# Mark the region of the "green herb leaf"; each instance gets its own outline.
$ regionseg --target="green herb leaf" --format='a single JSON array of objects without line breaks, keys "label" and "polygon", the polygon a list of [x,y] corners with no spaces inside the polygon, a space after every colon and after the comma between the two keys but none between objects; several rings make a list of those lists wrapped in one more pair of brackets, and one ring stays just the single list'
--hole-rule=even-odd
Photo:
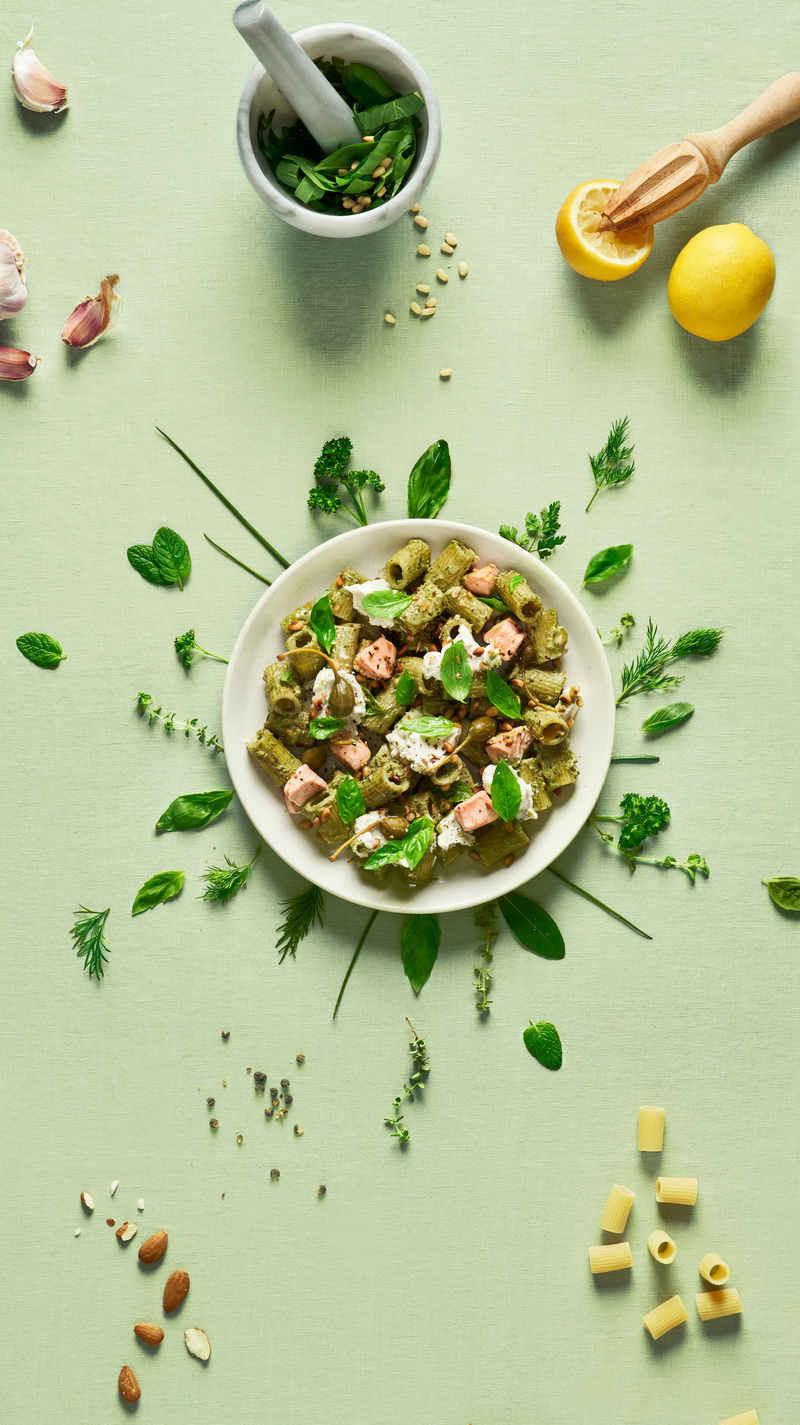
[{"label": "green herb leaf", "polygon": [[448,495],[451,481],[451,461],[448,442],[440,439],[432,444],[417,461],[410,474],[408,484],[408,513],[410,518],[435,518],[444,504]]},{"label": "green herb leaf", "polygon": [[621,798],[620,807],[624,824],[618,838],[618,845],[621,850],[633,850],[641,846],[644,840],[658,833],[669,822],[671,814],[668,805],[661,799],[655,796],[644,796],[634,793],[628,793]]},{"label": "green herb leaf", "polygon": [[505,603],[502,599],[488,595],[481,595],[481,602],[488,605],[493,609],[499,612],[506,613],[510,612],[510,606]]},{"label": "green herb leaf", "polygon": [[370,855],[364,863],[365,869],[369,870],[403,861],[412,869],[418,865],[430,845],[434,829],[433,823],[429,817],[421,817],[412,822],[404,838],[399,841],[389,841]]},{"label": "green herb leaf", "polygon": [[66,657],[59,643],[48,634],[31,632],[20,636],[16,639],[16,646],[22,655],[37,666],[44,668],[54,668]]},{"label": "green herb leaf", "polygon": [[468,700],[473,678],[473,670],[470,664],[467,650],[463,640],[459,639],[447,645],[443,652],[440,668],[440,674],[443,688],[447,696],[461,702]]},{"label": "green herb leaf", "polygon": [[327,593],[321,596],[313,606],[309,618],[309,623],[321,646],[326,653],[330,654],[336,635],[336,631],[329,597]]},{"label": "green herb leaf", "polygon": [[403,118],[407,118],[416,113],[424,107],[424,100],[418,92],[412,92],[388,101],[383,104],[353,114],[357,125],[364,134],[374,134],[376,130]]},{"label": "green herb leaf", "polygon": [[252,860],[244,866],[238,866],[225,855],[226,867],[209,866],[200,878],[206,882],[206,888],[201,899],[212,902],[226,902],[232,899],[247,883],[253,865],[261,850],[260,843]]},{"label": "green herb leaf", "polygon": [[622,483],[633,475],[635,467],[631,458],[634,447],[625,445],[628,435],[628,417],[613,424],[605,445],[596,456],[589,456],[592,473],[595,481],[595,491],[586,508],[587,513],[601,488]]},{"label": "green herb leaf", "polygon": [[322,928],[323,923],[322,916],[325,909],[325,904],[322,891],[314,885],[309,885],[307,890],[280,902],[280,908],[284,915],[283,924],[279,927],[276,948],[279,952],[279,961],[281,964],[289,953],[294,959],[299,942],[308,935],[316,920]]},{"label": "green herb leaf", "polygon": [[427,740],[437,740],[449,736],[454,730],[454,723],[445,717],[420,716],[416,717],[406,716],[398,725],[399,730],[411,733],[415,733]]},{"label": "green herb leaf", "polygon": [[309,731],[314,738],[321,741],[326,740],[346,727],[346,719],[331,717],[321,717],[312,719],[309,726]]},{"label": "green herb leaf", "polygon": [[641,726],[641,730],[652,732],[663,731],[678,725],[688,718],[694,712],[694,705],[687,702],[678,702],[656,710]]},{"label": "green herb leaf", "polygon": [[800,913],[800,879],[791,877],[762,878],[762,883],[766,885],[770,896],[776,905],[786,911]]},{"label": "green herb leaf", "polygon": [[543,958],[562,959],[565,955],[565,945],[560,930],[550,915],[534,901],[518,892],[510,892],[500,898],[498,903],[502,914],[513,934],[525,947]]},{"label": "green herb leaf", "polygon": [[383,715],[386,710],[377,701],[369,688],[364,683],[361,687],[365,699],[366,709],[366,716],[379,715]]},{"label": "green herb leaf", "polygon": [[524,575],[520,574],[515,574],[508,580],[508,588],[510,594],[512,592],[518,587],[525,582]]},{"label": "green herb leaf", "polygon": [[343,822],[349,825],[354,822],[356,818],[364,814],[366,810],[366,806],[363,795],[358,783],[349,773],[336,789],[336,799],[338,812]]},{"label": "green herb leaf", "polygon": [[631,543],[606,548],[595,555],[590,560],[585,570],[583,584],[594,584],[604,582],[619,573],[630,561],[635,548]]},{"label": "green herb leaf", "polygon": [[177,582],[180,588],[183,589],[183,583],[191,571],[191,560],[187,545],[180,535],[168,527],[160,527],[153,539],[153,554],[165,583],[170,584]]},{"label": "green herb leaf", "polygon": [[491,704],[506,718],[517,719],[521,718],[521,708],[519,696],[506,682],[496,668],[489,668],[487,675],[487,696]]},{"label": "green herb leaf", "polygon": [[696,629],[683,634],[671,645],[658,632],[657,627],[650,618],[647,627],[644,646],[632,663],[624,666],[621,673],[622,690],[616,701],[620,704],[630,696],[647,691],[655,691],[678,686],[683,678],[665,673],[666,666],[676,660],[691,656],[708,656],[715,650],[721,640],[724,629]]},{"label": "green herb leaf", "polygon": [[127,557],[130,564],[146,581],[158,586],[164,586],[173,581],[168,580],[164,575],[160,565],[156,558],[153,547],[141,544],[129,547],[127,551]]},{"label": "green herb leaf", "polygon": [[558,1033],[553,1024],[547,1021],[541,1021],[535,1024],[531,1023],[530,1027],[523,1032],[523,1040],[528,1052],[544,1066],[552,1070],[557,1070],[562,1066],[563,1058],[562,1045]]},{"label": "green herb leaf", "polygon": [[175,799],[156,822],[156,830],[167,832],[201,828],[212,823],[225,811],[235,794],[234,790],[217,790],[203,793],[183,795]]},{"label": "green herb leaf", "polygon": [[396,687],[394,696],[397,703],[402,706],[407,706],[414,702],[418,694],[417,686],[412,676],[407,670],[403,670],[401,674]]},{"label": "green herb leaf", "polygon": [[404,969],[414,991],[417,995],[429,978],[438,955],[441,936],[441,929],[438,917],[432,914],[411,915],[406,919],[401,936],[401,956]]},{"label": "green herb leaf", "polygon": [[99,912],[92,912],[82,905],[77,912],[72,913],[76,916],[82,915],[87,918],[77,920],[70,931],[78,957],[84,956],[84,969],[88,969],[90,977],[102,978],[104,974],[104,965],[107,961],[107,954],[110,950],[104,935],[104,928],[111,907]]},{"label": "green herb leaf", "polygon": [[467,782],[458,780],[448,788],[441,789],[441,795],[446,797],[451,803],[452,807],[470,798],[473,794],[475,789]]},{"label": "green herb leaf", "polygon": [[496,765],[492,780],[490,793],[493,807],[503,822],[511,822],[518,815],[521,803],[521,785],[506,761],[501,759]]},{"label": "green herb leaf", "polygon": [[178,895],[183,886],[184,878],[184,871],[166,871],[157,874],[150,878],[140,889],[137,893],[134,901],[131,914],[135,916],[154,907],[159,904]]},{"label": "green herb leaf", "polygon": [[[538,516],[531,511],[526,514],[526,538],[520,538],[517,528],[504,524],[498,529],[501,536],[527,550],[537,553],[541,561],[549,558],[555,548],[565,542],[566,536],[557,534],[560,524],[560,501],[554,501],[547,507],[543,508]],[[510,588],[517,586],[511,580]],[[521,581],[523,576],[517,576]]]},{"label": "green herb leaf", "polygon": [[412,602],[412,597],[400,591],[390,590],[379,590],[366,595],[362,598],[362,604],[364,611],[367,615],[376,615],[386,618],[394,619],[402,614]]},{"label": "green herb leaf", "polygon": [[344,70],[344,85],[347,90],[358,103],[367,106],[393,98],[396,92],[380,74],[369,66],[355,63],[347,65]]}]

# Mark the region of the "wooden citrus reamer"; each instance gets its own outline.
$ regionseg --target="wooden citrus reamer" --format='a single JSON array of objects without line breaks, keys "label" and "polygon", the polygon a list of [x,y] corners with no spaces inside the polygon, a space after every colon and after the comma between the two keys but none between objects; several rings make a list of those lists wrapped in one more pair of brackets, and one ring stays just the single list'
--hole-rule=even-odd
[{"label": "wooden citrus reamer", "polygon": [[699,197],[709,184],[717,183],[732,156],[752,141],[800,119],[800,74],[792,72],[775,81],[737,117],[719,129],[687,135],[683,142],[670,144],[655,154],[630,174],[606,204],[598,230],[620,233],[649,226],[664,220]]}]

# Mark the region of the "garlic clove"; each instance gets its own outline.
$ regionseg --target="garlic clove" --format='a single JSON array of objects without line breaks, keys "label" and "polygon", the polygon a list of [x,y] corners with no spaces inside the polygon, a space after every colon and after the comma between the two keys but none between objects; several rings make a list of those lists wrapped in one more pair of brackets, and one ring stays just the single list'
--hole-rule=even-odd
[{"label": "garlic clove", "polygon": [[106,330],[110,329],[116,322],[122,307],[121,299],[114,290],[120,279],[116,273],[108,276],[102,280],[100,294],[96,297],[87,296],[72,312],[65,322],[62,332],[62,340],[69,346],[82,349],[92,346]]},{"label": "garlic clove", "polygon": [[6,230],[0,229],[0,321],[16,316],[26,304],[28,294],[25,286],[24,259],[16,238]]},{"label": "garlic clove", "polygon": [[24,380],[32,374],[41,359],[33,356],[28,352],[8,347],[0,347],[0,380],[18,381]]},{"label": "garlic clove", "polygon": [[67,107],[67,87],[59,83],[48,69],[44,66],[30,47],[33,35],[32,28],[26,39],[18,43],[18,50],[12,61],[12,81],[16,95],[23,107],[35,112],[46,113],[58,113]]}]

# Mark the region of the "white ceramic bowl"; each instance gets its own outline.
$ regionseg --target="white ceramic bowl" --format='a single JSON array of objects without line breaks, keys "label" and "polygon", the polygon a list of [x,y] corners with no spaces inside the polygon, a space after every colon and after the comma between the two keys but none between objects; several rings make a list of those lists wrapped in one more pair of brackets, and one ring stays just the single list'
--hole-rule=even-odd
[{"label": "white ceramic bowl", "polygon": [[278,182],[257,145],[258,118],[275,108],[275,129],[294,122],[296,115],[261,64],[254,65],[242,93],[237,114],[237,142],[244,171],[260,197],[282,220],[303,231],[324,237],[347,238],[370,234],[393,223],[419,199],[433,173],[440,149],[441,128],[439,107],[429,79],[412,55],[389,37],[366,27],[342,24],[328,24],[309,27],[295,33],[294,38],[313,59],[334,54],[349,61],[367,64],[379,71],[401,94],[417,89],[426,103],[419,115],[422,127],[417,132],[417,155],[400,191],[387,203],[352,217],[315,212],[295,200]]},{"label": "white ceramic bowl", "polygon": [[[588,614],[563,582],[544,563],[495,534],[451,521],[406,519],[354,529],[328,541],[293,563],[260,599],[243,626],[232,653],[223,688],[222,727],[228,769],[242,805],[259,835],[297,872],[329,893],[354,903],[391,912],[446,912],[475,905],[514,889],[541,872],[572,842],[593,808],[608,772],[614,734],[615,704],[611,677],[604,649]],[[267,713],[261,673],[286,646],[279,623],[286,613],[325,590],[345,566],[374,578],[394,552],[412,536],[429,542],[434,556],[454,537],[476,550],[480,560],[519,569],[548,607],[555,607],[569,635],[569,651],[561,662],[569,684],[578,683],[586,703],[576,719],[571,742],[580,762],[581,776],[536,822],[526,823],[531,843],[510,867],[485,868],[464,854],[425,888],[411,892],[393,873],[382,883],[371,884],[346,853],[334,864],[328,859],[332,849],[301,830],[285,810],[283,796],[259,769],[244,745],[263,724]]]}]

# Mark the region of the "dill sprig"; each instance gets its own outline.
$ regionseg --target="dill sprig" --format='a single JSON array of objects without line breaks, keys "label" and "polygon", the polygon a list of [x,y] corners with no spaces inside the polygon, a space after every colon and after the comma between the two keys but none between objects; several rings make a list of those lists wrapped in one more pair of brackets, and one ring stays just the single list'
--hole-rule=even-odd
[{"label": "dill sprig", "polygon": [[177,720],[174,713],[163,714],[162,707],[154,704],[152,696],[147,693],[139,692],[136,699],[139,711],[146,714],[150,724],[158,720],[162,721],[166,731],[182,731],[186,737],[196,736],[201,743],[218,752],[222,752],[223,748],[216,735],[209,734],[206,726],[200,726],[196,718],[182,722]]},{"label": "dill sprig", "polygon": [[238,866],[225,855],[226,867],[209,866],[200,878],[206,882],[206,888],[201,899],[212,902],[228,902],[246,885],[252,867],[261,850],[260,843],[252,860],[244,866]]},{"label": "dill sprig", "polygon": [[324,897],[320,888],[314,885],[309,885],[308,889],[279,903],[284,915],[284,923],[277,928],[278,936],[276,948],[279,952],[279,963],[283,963],[288,953],[294,958],[300,941],[307,936],[316,921],[322,926],[322,916],[325,909]]},{"label": "dill sprig", "polygon": [[531,552],[537,553],[541,560],[549,558],[555,547],[564,543],[567,536],[557,534],[560,524],[561,501],[554,501],[547,507],[543,508],[538,516],[532,512],[527,513],[525,519],[525,527],[526,538],[521,538],[516,527],[505,525],[500,526],[499,533],[508,540]]},{"label": "dill sprig", "polygon": [[708,656],[715,650],[721,640],[724,630],[710,628],[693,630],[682,635],[671,644],[658,633],[657,627],[650,618],[647,627],[644,646],[633,662],[624,666],[621,673],[621,692],[616,701],[618,705],[631,695],[677,687],[683,680],[682,676],[675,676],[664,671],[671,662],[691,656]]},{"label": "dill sprig", "polygon": [[586,508],[587,513],[601,488],[619,484],[630,478],[636,469],[632,458],[634,446],[627,444],[629,419],[626,417],[621,420],[615,421],[604,446],[595,456],[589,455],[590,464],[596,488]]},{"label": "dill sprig", "polygon": [[70,932],[77,948],[77,956],[84,956],[84,969],[88,969],[90,977],[102,978],[104,974],[104,965],[107,961],[107,954],[111,951],[103,934],[110,907],[96,913],[80,905],[79,911],[73,913],[76,917],[82,914],[87,918],[76,921]]},{"label": "dill sprig", "polygon": [[192,629],[174,639],[175,649],[186,670],[190,669],[198,653],[207,656],[212,659],[226,664],[230,661],[205,649],[196,642],[195,631]]},{"label": "dill sprig", "polygon": [[481,956],[481,964],[473,968],[476,978],[474,985],[478,998],[476,1009],[479,1013],[487,1013],[492,1002],[487,996],[493,980],[492,962],[493,958],[493,945],[498,937],[496,902],[489,902],[477,908],[473,914],[473,920],[478,932],[479,952]]}]

